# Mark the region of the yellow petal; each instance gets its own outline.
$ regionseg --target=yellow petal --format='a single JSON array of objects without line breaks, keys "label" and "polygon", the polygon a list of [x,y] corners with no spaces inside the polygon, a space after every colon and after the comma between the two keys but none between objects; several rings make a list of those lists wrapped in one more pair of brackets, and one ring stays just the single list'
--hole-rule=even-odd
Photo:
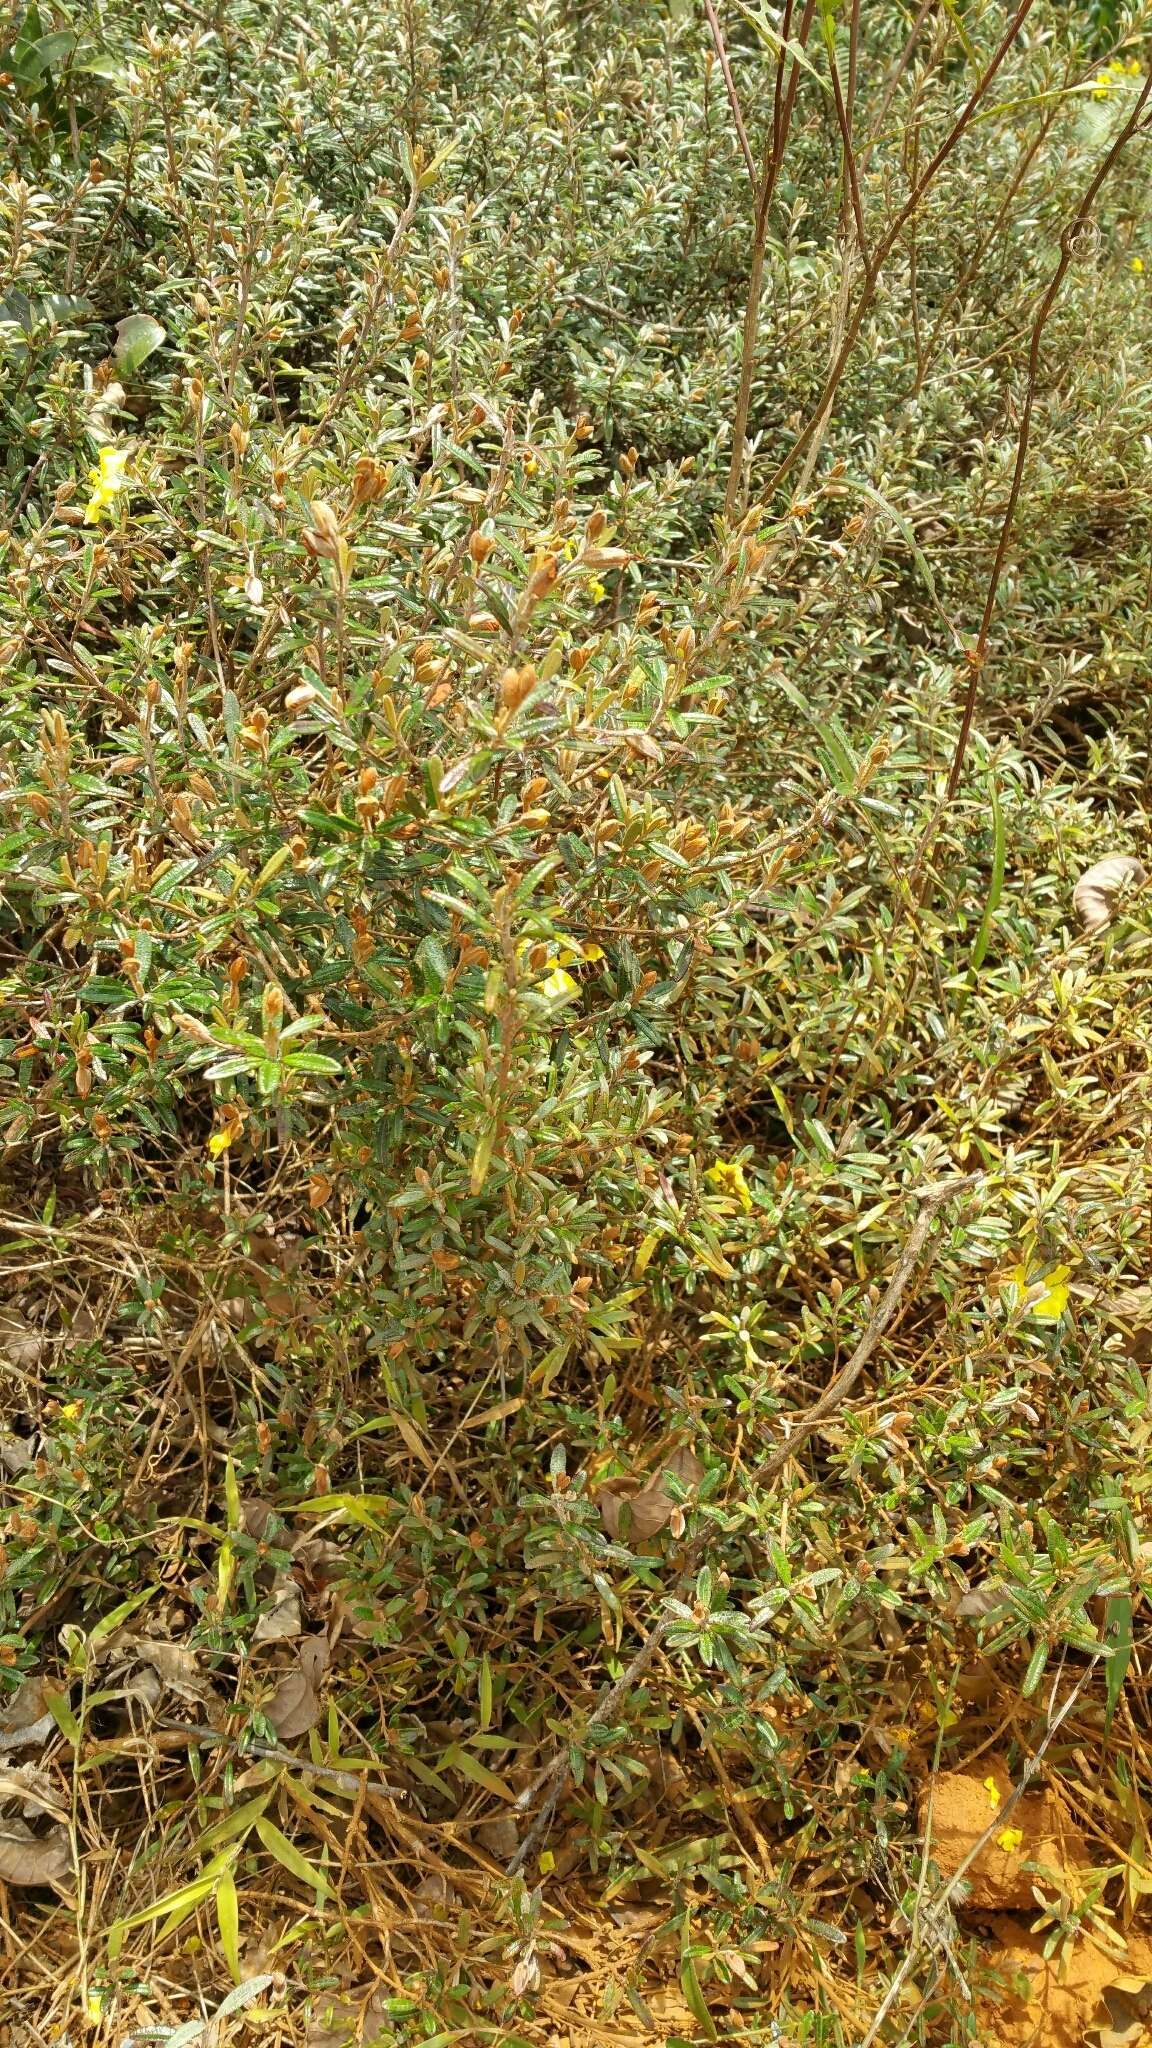
[{"label": "yellow petal", "polygon": [[994,1811],[1001,1805],[1001,1793],[995,1777],[989,1776],[982,1783],[988,1795],[990,1805]]},{"label": "yellow petal", "polygon": [[558,966],[543,980],[537,984],[538,992],[552,1001],[567,1001],[578,992],[578,984],[574,978],[562,968]]},{"label": "yellow petal", "polygon": [[1018,1828],[1006,1827],[997,1833],[996,1840],[997,1844],[1005,1854],[1011,1855],[1016,1853],[1021,1847],[1023,1840],[1023,1831]]}]

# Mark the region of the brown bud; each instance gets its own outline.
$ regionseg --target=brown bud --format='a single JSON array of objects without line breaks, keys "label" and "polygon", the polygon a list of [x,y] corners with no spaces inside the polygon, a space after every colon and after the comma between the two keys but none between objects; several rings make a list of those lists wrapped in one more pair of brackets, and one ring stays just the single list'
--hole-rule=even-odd
[{"label": "brown bud", "polygon": [[536,687],[537,677],[535,668],[531,663],[519,668],[509,668],[504,671],[500,683],[500,699],[502,707],[511,714],[517,711]]}]

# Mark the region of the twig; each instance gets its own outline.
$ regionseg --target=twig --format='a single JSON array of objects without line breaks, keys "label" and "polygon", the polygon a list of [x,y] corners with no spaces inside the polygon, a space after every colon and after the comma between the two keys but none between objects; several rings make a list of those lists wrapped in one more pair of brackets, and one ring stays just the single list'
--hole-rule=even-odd
[{"label": "twig", "polygon": [[757,184],[757,172],[746,130],[721,26],[712,0],[704,0],[705,11],[724,82],[740,147],[754,192]]},{"label": "twig", "polygon": [[866,265],[864,282],[845,338],[815,408],[770,481],[765,496],[769,497],[780,487],[804,453],[815,430],[821,428],[853,354],[869,307],[873,300],[884,263],[918,209],[944,163],[954,153],[1032,9],[1036,0],[1022,0],[969,98],[904,203],[896,213]]},{"label": "twig", "polygon": [[[516,1800],[516,1810],[523,1811],[544,1789],[549,1788],[549,1796],[542,1813],[530,1829],[507,1868],[507,1875],[515,1875],[531,1855],[546,1831],[553,1808],[571,1768],[569,1749],[565,1748],[544,1767]],[[666,1615],[660,1618],[645,1638],[636,1654],[619,1679],[604,1690],[585,1731],[586,1735],[599,1726],[609,1727],[635,1682],[648,1667],[672,1625],[672,1617]]]},{"label": "twig", "polygon": [[[770,210],[790,130],[800,77],[800,64],[794,60],[788,72],[787,59],[792,36],[793,0],[785,0],[776,69],[772,125],[758,187],[754,187],[755,203],[749,276],[742,336],[740,375],[732,431],[732,446],[725,498],[725,517],[733,523],[740,495],[746,455],[746,442],[757,353],[760,310]],[[806,0],[795,40],[797,48],[805,50],[815,11],[816,0]]]},{"label": "twig", "polygon": [[[797,1420],[787,1443],[771,1455],[753,1476],[761,1485],[776,1476],[810,1432],[836,1408],[857,1381],[885,1330],[889,1326],[941,1209],[947,1200],[977,1184],[982,1175],[973,1174],[931,1186],[917,1193],[921,1208],[887,1289],[849,1361],[818,1401]],[[515,1811],[524,1811],[542,1792],[547,1794],[543,1807],[507,1867],[507,1876],[514,1876],[523,1868],[543,1839],[571,1769],[570,1746],[566,1745],[540,1770],[515,1801]],[[667,1611],[656,1621],[622,1675],[603,1691],[585,1730],[585,1739],[596,1728],[609,1728],[635,1683],[648,1667],[675,1622]],[[680,1587],[690,1578],[696,1555],[690,1549],[689,1562],[681,1576]]]},{"label": "twig", "polygon": [[879,1341],[890,1324],[934,1226],[938,1212],[946,1201],[976,1185],[982,1176],[976,1173],[958,1179],[937,1184],[918,1193],[921,1211],[909,1235],[887,1289],[848,1362],[815,1403],[791,1424],[787,1443],[775,1450],[753,1476],[756,1483],[763,1484],[777,1476],[807,1437],[838,1408],[859,1379]]},{"label": "twig", "polygon": [[952,802],[958,790],[971,729],[981,673],[985,663],[988,637],[1018,504],[1028,452],[1044,330],[1096,198],[1111,169],[1138,127],[1152,88],[1152,72],[1148,73],[1135,105],[1084,192],[1075,213],[1061,234],[1059,260],[1044,294],[1032,330],[1027,367],[1027,385],[1018,438],[1013,475],[990,578],[976,644],[967,656],[969,672],[960,726],[946,790],[946,801]]},{"label": "twig", "polygon": [[[350,1760],[340,1767],[317,1763],[278,1745],[266,1744],[230,1736],[210,1727],[165,1720],[156,1724],[163,1730],[180,1734],[205,1746],[230,1748],[237,1756],[270,1761],[324,1778],[346,1792],[359,1793],[362,1775],[384,1771],[383,1766],[371,1760]],[[382,1783],[373,1788],[377,1794],[399,1800],[406,1796],[403,1790]]]},{"label": "twig", "polygon": [[[1049,1747],[1079,1698],[1100,1659],[1097,1653],[1083,1673],[1066,1702],[1051,1721],[1034,1756],[1026,1760],[1019,1780],[933,1902],[928,1918],[929,1923],[946,1908],[962,1883],[967,1872],[994,1836],[998,1833],[1035,1776]],[[887,1991],[860,2048],[873,2048],[885,2020],[925,1947],[924,1936],[915,1935],[908,1950]]]}]

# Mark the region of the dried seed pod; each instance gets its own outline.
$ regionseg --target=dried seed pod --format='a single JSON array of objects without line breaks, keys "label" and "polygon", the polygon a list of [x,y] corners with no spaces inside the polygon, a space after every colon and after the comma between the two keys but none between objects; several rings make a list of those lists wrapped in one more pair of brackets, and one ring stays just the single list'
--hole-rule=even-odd
[{"label": "dried seed pod", "polygon": [[1126,885],[1135,888],[1143,885],[1148,877],[1142,863],[1132,855],[1114,854],[1105,857],[1084,873],[1074,889],[1073,906],[1088,931],[1100,930],[1110,922],[1114,914],[1117,896]]}]

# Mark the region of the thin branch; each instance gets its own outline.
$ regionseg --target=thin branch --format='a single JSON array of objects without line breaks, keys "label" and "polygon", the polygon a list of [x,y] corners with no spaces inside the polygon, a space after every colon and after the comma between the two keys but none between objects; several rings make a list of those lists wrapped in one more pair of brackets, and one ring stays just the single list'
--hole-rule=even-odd
[{"label": "thin branch", "polygon": [[[1065,1703],[1051,1721],[1035,1754],[1025,1762],[1018,1782],[970,1849],[933,1903],[927,1918],[929,1923],[947,1907],[961,1885],[969,1869],[991,1840],[1000,1830],[1038,1772],[1045,1754],[1079,1698],[1100,1659],[1097,1652]],[[898,1998],[925,1945],[924,1937],[916,1934],[859,2048],[872,2048],[891,2009]]]},{"label": "thin branch", "polygon": [[704,0],[704,5],[714,46],[721,70],[740,146],[754,194],[757,186],[757,171],[746,129],[724,38],[713,0]]},{"label": "thin branch", "polygon": [[[772,127],[756,199],[749,278],[743,329],[740,374],[732,433],[732,447],[724,510],[730,524],[736,517],[745,462],[747,431],[755,371],[769,214],[791,125],[801,68],[795,60],[787,73],[787,53],[792,34],[793,0],[785,0],[774,86]],[[805,50],[815,13],[816,0],[806,0],[795,44]]]},{"label": "thin branch", "polygon": [[1027,384],[1010,490],[991,572],[976,644],[967,656],[969,674],[962,715],[944,801],[952,802],[959,787],[972,724],[981,674],[985,665],[989,633],[1022,487],[1029,446],[1044,331],[1098,193],[1129,140],[1137,130],[1152,88],[1152,71],[1146,77],[1134,107],[1085,190],[1074,215],[1061,234],[1059,259],[1041,302],[1032,331],[1027,364]]},{"label": "thin branch", "polygon": [[886,1290],[848,1362],[815,1403],[790,1426],[788,1441],[774,1452],[753,1474],[753,1484],[764,1485],[776,1477],[809,1435],[838,1408],[856,1384],[878,1344],[893,1319],[933,1229],[940,1210],[949,1199],[977,1185],[982,1175],[973,1174],[925,1188],[917,1196],[921,1208]]},{"label": "thin branch", "polygon": [[882,237],[866,267],[864,284],[845,337],[815,408],[770,481],[765,496],[769,496],[779,488],[803,454],[811,437],[824,423],[854,351],[884,264],[942,167],[961,140],[1034,5],[1036,0],[1021,0],[1017,11],[963,109],[923,172],[920,179]]}]

